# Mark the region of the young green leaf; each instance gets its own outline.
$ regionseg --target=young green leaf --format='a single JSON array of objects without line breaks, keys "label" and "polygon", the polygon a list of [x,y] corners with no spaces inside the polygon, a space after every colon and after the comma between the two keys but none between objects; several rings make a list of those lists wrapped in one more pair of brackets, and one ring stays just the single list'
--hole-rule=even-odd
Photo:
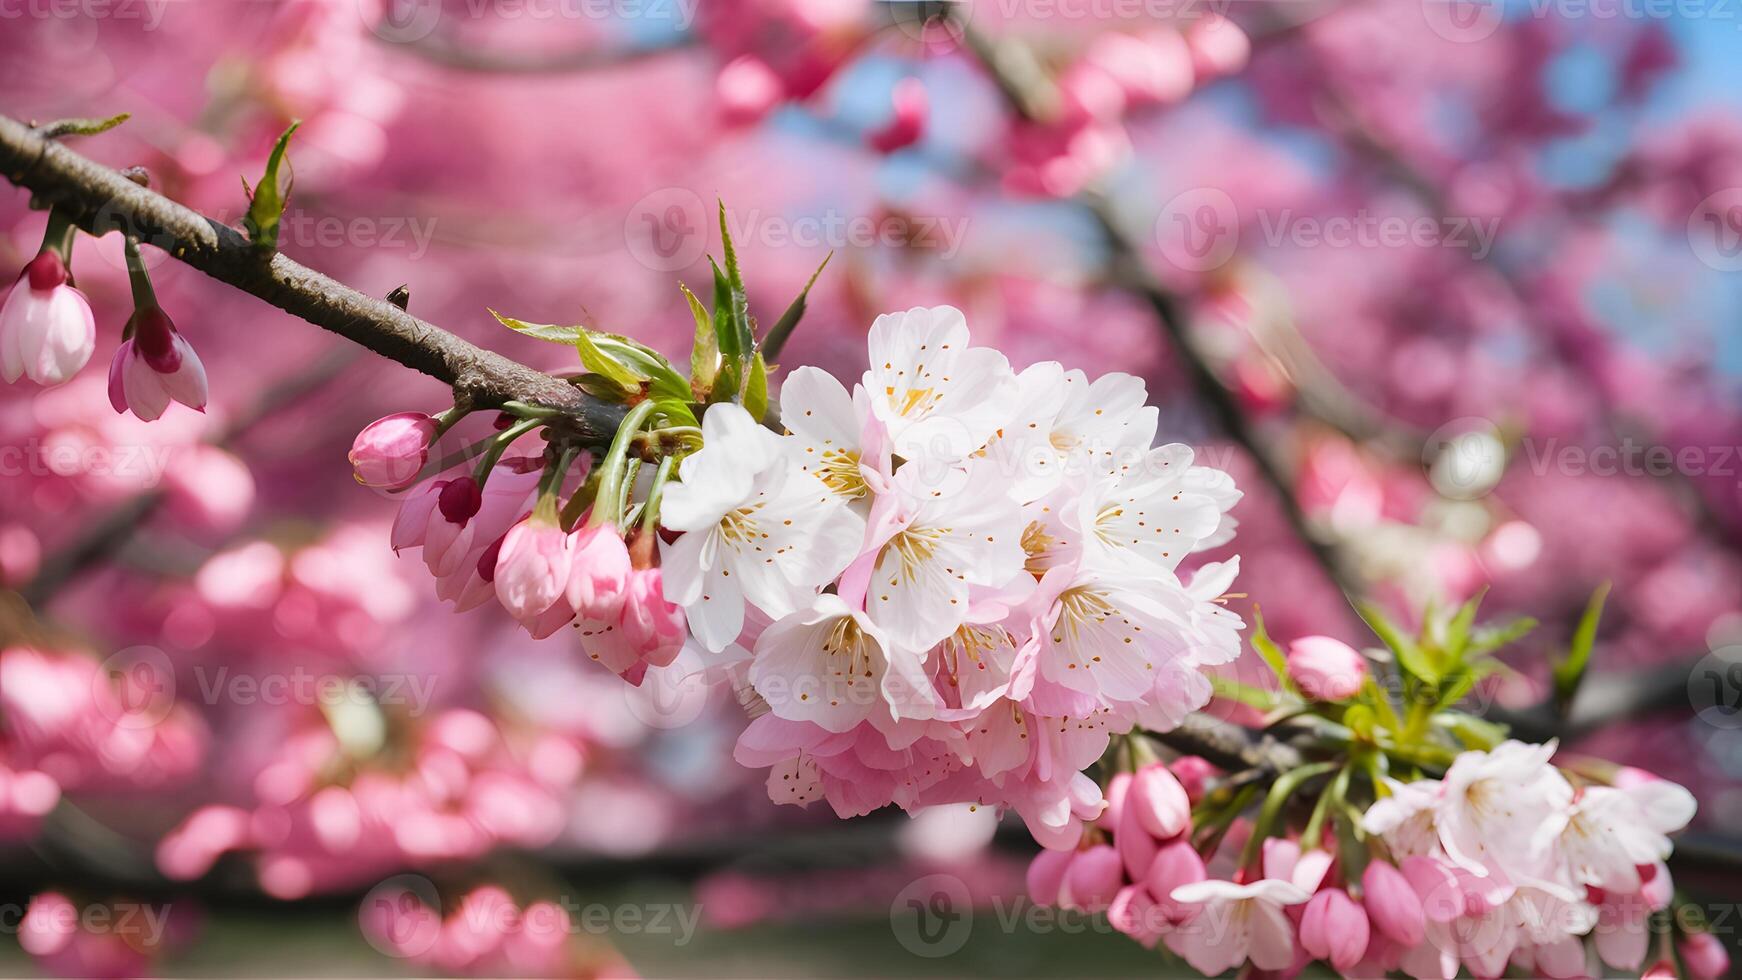
[{"label": "young green leaf", "polygon": [[1291,689],[1288,679],[1285,655],[1266,632],[1261,611],[1255,604],[1254,609],[1254,629],[1250,639],[1254,648],[1265,662],[1272,670],[1280,684],[1286,689]]},{"label": "young green leaf", "polygon": [[585,368],[590,372],[604,377],[622,388],[638,390],[647,377],[629,368],[616,359],[606,354],[595,341],[594,337],[589,331],[583,331],[575,338],[575,347]]},{"label": "young green leaf", "polygon": [[1395,625],[1374,605],[1364,602],[1359,604],[1358,611],[1375,634],[1392,652],[1403,669],[1423,683],[1437,684],[1441,673],[1418,643],[1406,635]]},{"label": "young green leaf", "polygon": [[752,358],[749,376],[746,383],[743,404],[746,411],[757,421],[761,421],[768,410],[768,367],[762,355],[759,351]]},{"label": "young green leaf", "polygon": [[279,171],[284,162],[289,141],[301,122],[295,120],[279,137],[270,153],[264,173],[259,183],[252,189],[250,204],[244,219],[245,228],[254,247],[268,251],[276,249],[282,215],[287,205],[294,178],[287,178],[281,191]]},{"label": "young green leaf", "polygon": [[1534,618],[1523,617],[1496,627],[1486,627],[1475,630],[1470,639],[1467,654],[1476,655],[1489,653],[1516,641],[1533,631],[1540,624]]},{"label": "young green leaf", "polygon": [[687,301],[695,323],[695,329],[690,358],[690,388],[694,397],[704,400],[713,386],[720,364],[720,350],[711,316],[699,299],[687,286],[680,283],[680,288]]},{"label": "young green leaf", "polygon": [[1604,605],[1612,583],[1604,582],[1594,592],[1576,628],[1566,656],[1553,665],[1554,700],[1558,711],[1564,715],[1569,711],[1590,661]]},{"label": "young green leaf", "polygon": [[578,325],[535,324],[504,316],[493,309],[488,309],[492,316],[505,326],[523,335],[550,342],[573,346],[580,336],[588,331],[586,327]]},{"label": "young green leaf", "polygon": [[691,396],[689,385],[665,357],[648,347],[620,335],[592,332],[589,338],[600,351],[649,382],[654,396],[687,401]]},{"label": "young green leaf", "polygon": [[792,333],[804,315],[807,303],[808,293],[832,258],[832,250],[811,276],[801,292],[791,303],[765,337],[762,346],[765,355],[769,358],[777,358]]},{"label": "young green leaf", "polygon": [[1464,657],[1476,615],[1486,593],[1485,587],[1462,606],[1450,622],[1446,630],[1443,650],[1454,666],[1462,662]]}]

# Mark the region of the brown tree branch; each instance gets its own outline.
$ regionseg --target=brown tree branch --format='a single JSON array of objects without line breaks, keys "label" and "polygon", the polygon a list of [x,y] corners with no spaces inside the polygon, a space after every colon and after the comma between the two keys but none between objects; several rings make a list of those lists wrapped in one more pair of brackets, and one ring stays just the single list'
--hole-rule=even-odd
[{"label": "brown tree branch", "polygon": [[452,386],[457,400],[474,408],[490,408],[512,400],[559,409],[576,439],[592,444],[607,443],[622,418],[622,408],[596,400],[569,383],[472,344],[381,299],[364,294],[284,256],[256,249],[241,232],[136,185],[114,169],[95,163],[18,120],[0,114],[0,170],[11,183],[29,189],[39,202],[60,208],[85,231],[98,235],[118,230],[160,248],[182,262],[292,314]]}]

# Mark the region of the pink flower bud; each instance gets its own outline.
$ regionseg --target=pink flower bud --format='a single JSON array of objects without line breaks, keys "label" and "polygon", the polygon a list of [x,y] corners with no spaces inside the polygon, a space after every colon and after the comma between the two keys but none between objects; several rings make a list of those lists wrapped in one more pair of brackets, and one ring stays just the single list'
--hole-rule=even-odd
[{"label": "pink flower bud", "polygon": [[438,498],[438,508],[443,517],[449,524],[464,525],[481,510],[483,500],[482,491],[476,480],[470,476],[462,476],[446,483],[441,489]]},{"label": "pink flower bud", "polygon": [[390,415],[372,422],[358,433],[349,455],[356,481],[364,486],[397,491],[411,485],[428,460],[430,446],[437,436],[437,422],[431,417],[421,413],[407,412]]},{"label": "pink flower bud", "polygon": [[881,153],[891,153],[917,142],[922,135],[928,117],[929,105],[925,86],[918,78],[908,77],[897,83],[892,93],[893,115],[885,125],[867,135],[867,145]]},{"label": "pink flower bud", "polygon": [[1695,980],[1715,980],[1728,974],[1730,958],[1722,942],[1709,932],[1696,932],[1688,935],[1678,947],[1684,965]]},{"label": "pink flower bud", "polygon": [[1026,873],[1026,885],[1029,899],[1039,906],[1052,906],[1058,904],[1065,875],[1075,855],[1075,851],[1043,849],[1032,861]]},{"label": "pink flower bud", "polygon": [[1343,642],[1327,636],[1309,636],[1296,640],[1290,645],[1286,660],[1289,677],[1307,697],[1316,700],[1336,701],[1354,696],[1361,688],[1367,675],[1365,662],[1359,653]]},{"label": "pink flower bud", "polygon": [[1162,934],[1165,920],[1156,901],[1143,885],[1129,885],[1120,890],[1107,910],[1108,922],[1113,928],[1138,942],[1148,949],[1153,949]]},{"label": "pink flower bud", "polygon": [[1425,914],[1419,897],[1402,872],[1390,863],[1375,859],[1370,861],[1362,876],[1364,904],[1374,926],[1385,936],[1405,947],[1414,947],[1422,941],[1425,928]]},{"label": "pink flower bud", "polygon": [[1107,807],[1096,821],[1097,826],[1112,833],[1116,833],[1120,824],[1124,798],[1130,786],[1132,775],[1128,772],[1118,772],[1111,777],[1104,792]]},{"label": "pink flower bud", "polygon": [[0,308],[0,376],[9,384],[24,375],[37,384],[48,386],[62,384],[85,366],[95,349],[95,318],[82,292],[67,284],[69,275],[59,255],[47,249],[30,262]]},{"label": "pink flower bud", "polygon": [[1345,972],[1361,961],[1366,951],[1370,935],[1368,918],[1362,907],[1340,888],[1328,888],[1316,893],[1307,904],[1300,923],[1299,939],[1302,947],[1315,958],[1327,961],[1339,971]]},{"label": "pink flower bud", "polygon": [[160,309],[150,307],[137,310],[129,322],[133,336],[118,347],[109,371],[108,392],[112,407],[120,414],[130,411],[141,420],[150,421],[160,418],[172,400],[203,413],[209,396],[207,377],[201,360]]},{"label": "pink flower bud", "polygon": [[716,96],[724,122],[730,125],[742,125],[758,121],[781,100],[784,94],[784,85],[767,63],[752,55],[744,55],[730,62],[721,69],[716,81]]},{"label": "pink flower bud", "polygon": [[632,564],[626,545],[614,525],[585,526],[576,532],[572,570],[567,586],[567,599],[580,618],[610,622],[617,621],[622,612]]},{"label": "pink flower bud", "polygon": [[662,667],[670,664],[682,649],[686,623],[682,608],[666,600],[659,568],[632,570],[624,594],[621,627],[627,641],[636,647],[641,659],[652,666]]},{"label": "pink flower bud", "polygon": [[1201,757],[1195,756],[1183,756],[1170,763],[1169,768],[1186,791],[1189,800],[1195,804],[1202,797],[1206,780],[1217,774],[1219,770]]},{"label": "pink flower bud", "polygon": [[1059,904],[1092,912],[1104,910],[1112,901],[1124,884],[1123,865],[1117,852],[1110,845],[1100,844],[1075,853],[1066,872]]},{"label": "pink flower bud", "polygon": [[1251,42],[1245,32],[1236,24],[1220,14],[1209,14],[1192,23],[1185,31],[1185,40],[1191,51],[1193,65],[1200,84],[1210,79],[1235,73],[1245,67],[1251,52]]},{"label": "pink flower bud", "polygon": [[1141,826],[1159,840],[1170,840],[1190,827],[1191,803],[1184,788],[1168,768],[1160,763],[1154,763],[1139,770],[1135,775],[1125,801],[1127,807],[1135,808],[1136,818]]},{"label": "pink flower bud", "polygon": [[555,524],[534,516],[514,526],[503,539],[493,582],[498,599],[511,615],[523,622],[530,622],[547,610],[562,597],[572,566],[571,536]]},{"label": "pink flower bud", "polygon": [[1182,839],[1160,848],[1143,879],[1151,894],[1159,896],[1158,903],[1168,918],[1176,924],[1184,922],[1194,916],[1200,906],[1193,904],[1181,904],[1170,898],[1175,888],[1207,879],[1204,862],[1189,841]]},{"label": "pink flower bud", "polygon": [[1130,797],[1131,774],[1121,773],[1109,786],[1109,810],[1116,806],[1119,812],[1118,823],[1112,827],[1115,846],[1123,859],[1128,876],[1134,880],[1141,880],[1155,858],[1159,845],[1150,832],[1144,828],[1140,821],[1137,807],[1124,805]]}]

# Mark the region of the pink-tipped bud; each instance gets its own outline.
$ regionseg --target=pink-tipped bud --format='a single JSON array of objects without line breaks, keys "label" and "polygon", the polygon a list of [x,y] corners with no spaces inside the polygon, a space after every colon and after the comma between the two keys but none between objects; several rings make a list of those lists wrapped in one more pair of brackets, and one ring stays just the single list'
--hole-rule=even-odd
[{"label": "pink-tipped bud", "polygon": [[1406,948],[1413,947],[1421,942],[1425,932],[1425,914],[1420,899],[1404,874],[1392,864],[1376,859],[1370,861],[1362,876],[1364,904],[1373,924],[1383,935]]},{"label": "pink-tipped bud", "polygon": [[140,420],[149,421],[160,418],[172,400],[198,411],[204,411],[209,395],[207,376],[202,361],[160,308],[138,308],[129,321],[132,336],[120,345],[110,366],[108,391],[111,404],[119,414],[131,411]]},{"label": "pink-tipped bud", "polygon": [[507,611],[518,620],[529,623],[561,599],[570,575],[572,563],[571,537],[556,524],[534,516],[512,527],[502,541],[493,582],[498,599]]},{"label": "pink-tipped bud", "polygon": [[741,125],[756,122],[769,112],[784,96],[784,85],[767,63],[752,55],[744,55],[726,64],[721,70],[716,80],[716,95],[723,120],[729,125]]},{"label": "pink-tipped bud", "polygon": [[1182,756],[1169,764],[1170,769],[1186,791],[1189,799],[1194,805],[1201,799],[1208,779],[1218,774],[1219,770],[1207,761],[1197,756]]},{"label": "pink-tipped bud", "polygon": [[1065,877],[1075,855],[1075,851],[1044,849],[1034,857],[1026,873],[1026,885],[1029,899],[1039,906],[1052,906],[1058,904]]},{"label": "pink-tipped bud", "polygon": [[1236,23],[1219,14],[1208,14],[1187,27],[1184,33],[1186,42],[1191,51],[1193,66],[1200,83],[1240,71],[1248,62],[1251,52],[1251,40]]},{"label": "pink-tipped bud", "polygon": [[479,576],[485,583],[494,583],[496,571],[503,545],[506,539],[506,533],[489,545],[480,556],[477,566]]},{"label": "pink-tipped bud", "polygon": [[95,349],[95,319],[83,294],[68,284],[67,270],[59,255],[46,250],[31,261],[0,307],[0,377],[10,384],[23,375],[39,385],[50,386],[64,383],[85,366]]},{"label": "pink-tipped bud", "polygon": [[1099,844],[1078,852],[1074,855],[1066,872],[1060,899],[1061,905],[1093,912],[1104,910],[1111,903],[1125,883],[1122,862],[1114,848],[1105,844]]},{"label": "pink-tipped bud", "polygon": [[438,428],[435,419],[422,413],[406,412],[386,416],[371,423],[359,432],[348,455],[358,484],[378,489],[397,490],[410,486],[427,463],[431,444],[436,439]]},{"label": "pink-tipped bud", "polygon": [[449,524],[464,525],[481,510],[483,500],[481,487],[472,476],[462,476],[448,482],[441,490],[438,499],[438,508],[442,516]]},{"label": "pink-tipped bud", "polygon": [[1367,916],[1362,907],[1340,888],[1327,888],[1316,893],[1309,901],[1301,919],[1299,935],[1301,946],[1314,957],[1328,962],[1340,972],[1346,972],[1362,960],[1371,935]]},{"label": "pink-tipped bud", "polygon": [[1164,764],[1154,763],[1139,770],[1135,775],[1124,802],[1125,807],[1135,808],[1137,822],[1148,832],[1159,840],[1173,839],[1189,828],[1191,819],[1191,804],[1184,787]]},{"label": "pink-tipped bud", "polygon": [[1175,888],[1205,880],[1207,871],[1201,857],[1187,839],[1182,839],[1160,848],[1143,879],[1151,894],[1159,897],[1157,901],[1169,920],[1177,924],[1186,921],[1195,915],[1200,906],[1193,904],[1181,904],[1170,898]]},{"label": "pink-tipped bud", "polygon": [[662,667],[670,664],[682,649],[686,623],[682,608],[669,602],[664,595],[661,571],[656,568],[631,570],[624,596],[621,624],[625,639],[635,646],[641,659],[652,666]]},{"label": "pink-tipped bud", "polygon": [[1336,701],[1353,697],[1361,688],[1367,676],[1366,662],[1357,651],[1343,642],[1327,636],[1309,636],[1296,640],[1290,645],[1286,660],[1288,675],[1304,695],[1315,700]]},{"label": "pink-tipped bud", "polygon": [[897,83],[892,94],[893,114],[885,125],[867,135],[867,142],[870,147],[886,155],[916,143],[922,136],[929,112],[929,102],[924,84],[917,78],[908,77]]},{"label": "pink-tipped bud", "polygon": [[633,563],[626,546],[614,525],[585,526],[576,532],[572,570],[567,586],[567,598],[580,618],[609,622],[616,621],[621,615]]},{"label": "pink-tipped bud", "polygon": [[1678,948],[1684,965],[1695,980],[1715,980],[1728,974],[1730,963],[1730,957],[1722,942],[1709,932],[1690,933],[1680,944]]}]

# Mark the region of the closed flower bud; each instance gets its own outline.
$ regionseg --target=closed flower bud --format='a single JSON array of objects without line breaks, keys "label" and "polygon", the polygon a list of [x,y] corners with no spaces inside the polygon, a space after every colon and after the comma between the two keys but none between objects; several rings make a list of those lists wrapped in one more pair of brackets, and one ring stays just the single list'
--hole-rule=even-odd
[{"label": "closed flower bud", "polygon": [[1695,980],[1715,980],[1728,974],[1730,958],[1722,942],[1709,932],[1696,932],[1688,935],[1678,947],[1684,965]]},{"label": "closed flower bud", "polygon": [[378,489],[399,490],[411,485],[428,460],[430,446],[437,436],[437,422],[423,413],[407,412],[390,415],[371,423],[358,433],[349,455],[356,481],[362,485]]},{"label": "closed flower bud", "polygon": [[442,487],[438,499],[438,509],[445,520],[450,524],[463,525],[481,510],[483,500],[481,488],[475,479],[470,476],[463,476],[450,481]]},{"label": "closed flower bud", "polygon": [[1160,848],[1143,879],[1152,895],[1160,896],[1158,903],[1171,922],[1179,924],[1196,914],[1198,906],[1176,902],[1171,897],[1174,890],[1181,886],[1205,880],[1207,871],[1201,857],[1188,841],[1182,839]]},{"label": "closed flower bud", "polygon": [[1302,947],[1314,957],[1328,962],[1339,971],[1345,972],[1360,962],[1366,951],[1370,936],[1370,928],[1366,912],[1340,888],[1328,888],[1316,893],[1307,904],[1301,920],[1299,937]]},{"label": "closed flower bud", "polygon": [[510,529],[502,542],[493,581],[498,598],[510,614],[522,622],[530,622],[548,609],[562,597],[572,564],[571,537],[554,523],[535,515]]},{"label": "closed flower bud", "polygon": [[1358,652],[1343,642],[1327,636],[1310,636],[1296,640],[1290,645],[1286,660],[1289,678],[1307,697],[1317,700],[1335,701],[1353,697],[1361,688],[1367,676],[1365,661]]},{"label": "closed flower bud", "polygon": [[47,249],[29,263],[0,308],[0,376],[9,384],[24,375],[37,384],[48,386],[62,384],[85,366],[95,349],[95,320],[84,294],[68,284],[68,272],[59,254]]},{"label": "closed flower bud", "polygon": [[632,564],[626,545],[613,525],[584,526],[576,532],[573,568],[567,585],[566,596],[580,618],[608,622],[616,621],[622,612]]},{"label": "closed flower bud", "polygon": [[1065,875],[1075,855],[1075,851],[1043,849],[1032,861],[1026,873],[1026,885],[1029,899],[1039,906],[1055,906],[1058,902]]},{"label": "closed flower bud", "polygon": [[1162,763],[1154,763],[1136,772],[1124,803],[1126,807],[1135,808],[1136,818],[1142,827],[1159,840],[1170,840],[1189,828],[1191,817],[1191,804],[1184,788],[1170,770]]},{"label": "closed flower bud", "polygon": [[1422,941],[1425,928],[1425,915],[1421,901],[1407,879],[1399,869],[1385,861],[1371,860],[1363,873],[1362,880],[1365,906],[1374,926],[1386,937],[1405,947],[1413,947]]},{"label": "closed flower bud", "polygon": [[1111,845],[1099,844],[1075,853],[1066,872],[1059,904],[1092,912],[1104,910],[1112,901],[1124,884],[1123,866],[1119,856]]}]

